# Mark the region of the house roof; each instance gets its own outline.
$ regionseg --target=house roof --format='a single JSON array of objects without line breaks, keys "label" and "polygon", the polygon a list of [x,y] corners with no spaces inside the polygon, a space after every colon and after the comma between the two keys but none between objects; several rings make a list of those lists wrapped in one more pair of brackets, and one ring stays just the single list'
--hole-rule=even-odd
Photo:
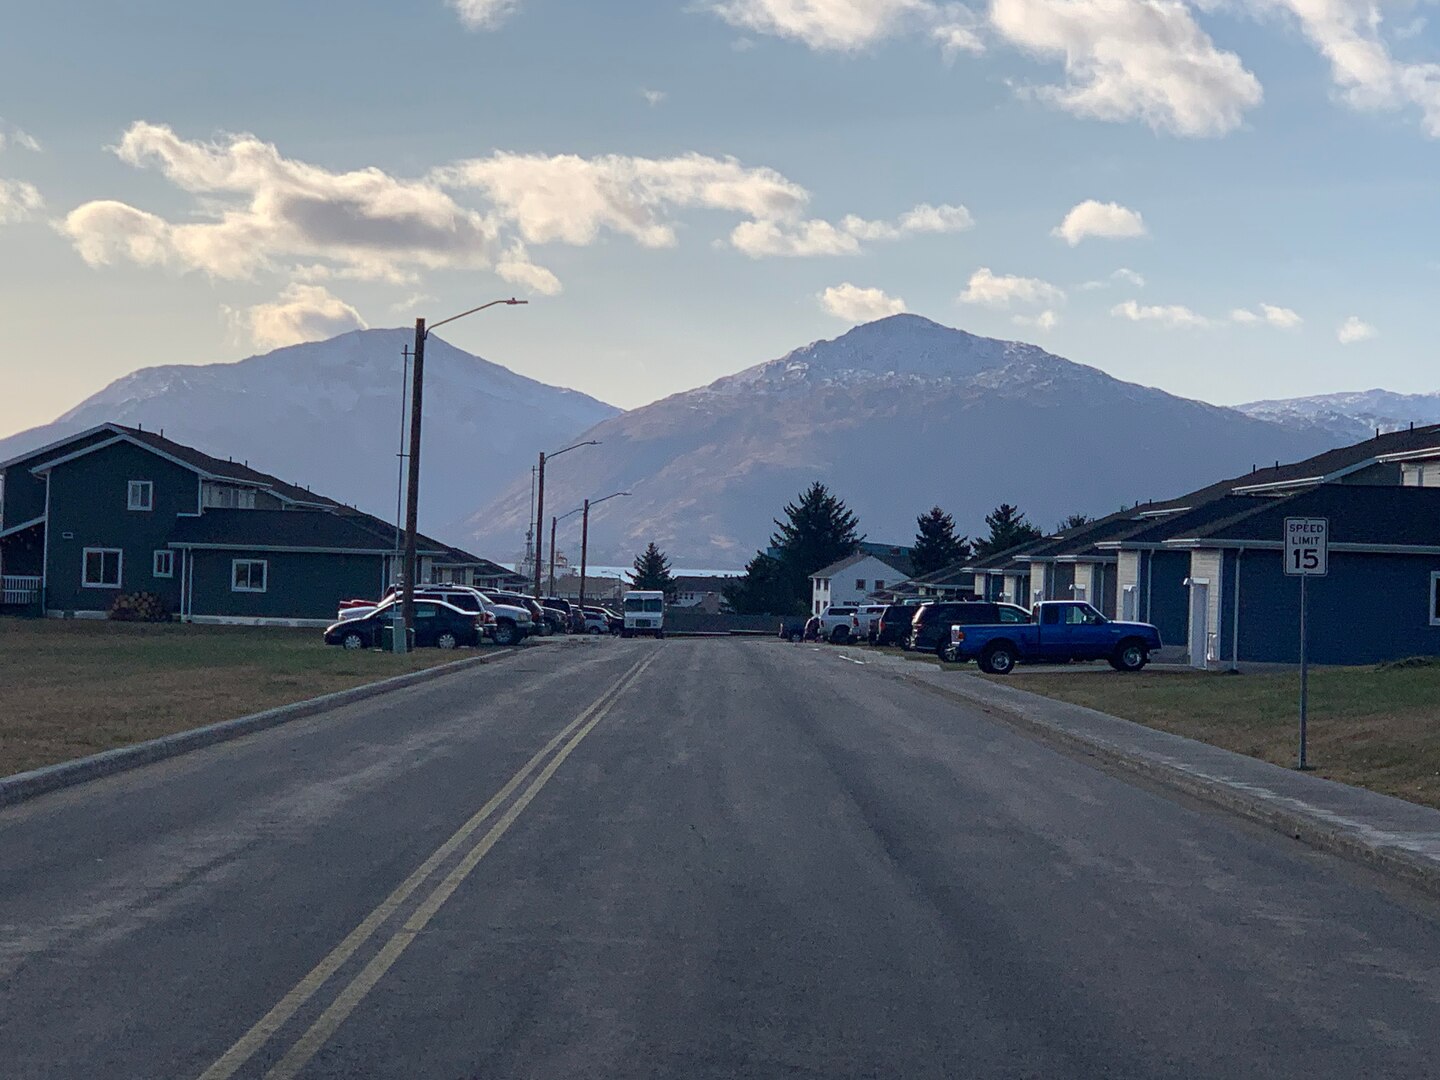
[{"label": "house roof", "polygon": [[1228,544],[1249,543],[1279,546],[1283,543],[1283,522],[1286,517],[1325,517],[1330,521],[1329,543],[1375,548],[1408,547],[1440,549],[1440,489],[1396,486],[1347,485],[1331,483],[1309,489],[1283,499],[1245,499],[1246,505],[1227,517],[1200,525],[1192,530],[1171,531],[1170,544],[1192,546],[1209,541]]},{"label": "house roof", "polygon": [[[179,518],[169,542],[172,547],[221,549],[338,551],[372,554],[394,553],[397,534],[392,526],[386,526],[388,538],[373,526],[379,519],[361,520],[369,515],[318,511],[209,509],[200,517]],[[419,553],[428,556],[444,554],[445,547],[419,536]]]},{"label": "house roof", "polygon": [[884,557],[866,552],[862,550],[853,553],[809,575],[810,579],[821,578],[830,578],[848,568],[868,559],[875,559],[893,570],[902,577],[908,577],[907,571],[909,566],[902,568],[895,565],[898,560],[892,557]]},{"label": "house roof", "polygon": [[[1018,557],[1053,541],[1054,537],[1043,537],[1023,543],[974,561],[969,565],[972,570],[988,571],[1009,569]],[[1019,568],[1028,573],[1028,566]]]},{"label": "house roof", "polygon": [[725,585],[739,580],[739,575],[682,575],[674,578],[677,588],[683,591],[696,592],[719,592]]},{"label": "house roof", "polygon": [[[146,448],[208,478],[259,487],[270,491],[285,501],[302,505],[332,507],[340,505],[333,500],[250,467],[244,463],[225,461],[156,433],[115,423],[105,423],[6,463],[1,468],[39,458],[43,459],[31,469],[37,473],[44,472],[62,460],[99,450],[119,439]],[[114,438],[97,440],[93,436],[109,432]],[[66,453],[66,447],[77,447],[72,453]]]},{"label": "house roof", "polygon": [[957,562],[926,575],[920,576],[910,579],[914,584],[935,586],[958,585],[967,576],[973,580],[973,561],[966,560]]}]

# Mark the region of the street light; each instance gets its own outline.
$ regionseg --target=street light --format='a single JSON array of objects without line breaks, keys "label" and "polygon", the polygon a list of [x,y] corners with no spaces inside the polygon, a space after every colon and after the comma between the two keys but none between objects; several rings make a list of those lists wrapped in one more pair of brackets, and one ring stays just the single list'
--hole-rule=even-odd
[{"label": "street light", "polygon": [[430,331],[448,323],[497,305],[515,306],[529,304],[512,297],[486,303],[436,323],[427,329],[424,318],[416,319],[411,402],[410,446],[408,464],[406,528],[403,573],[403,611],[404,633],[397,635],[393,644],[395,652],[404,652],[408,644],[408,635],[415,625],[414,586],[416,575],[416,536],[418,524],[418,499],[423,391],[424,346]]},{"label": "street light", "polygon": [[584,612],[588,546],[588,518],[591,507],[617,497],[630,496],[631,492],[619,491],[596,500],[586,499],[583,507],[582,530],[582,554],[579,593],[579,603],[583,619]]},{"label": "street light", "polygon": [[[543,562],[543,542],[544,490],[545,468],[547,460],[547,454],[540,451],[538,469],[537,502],[535,523],[536,539],[536,556],[534,574],[535,595],[538,599],[541,595],[541,574]],[[587,440],[566,447],[549,455],[551,459],[581,446],[600,445],[598,440]],[[552,541],[552,561],[553,559],[553,539]]]},{"label": "street light", "polygon": [[553,597],[556,589],[555,580],[556,532],[558,522],[583,511],[583,506],[558,517],[552,517],[552,524],[550,540],[549,585],[549,595]]}]

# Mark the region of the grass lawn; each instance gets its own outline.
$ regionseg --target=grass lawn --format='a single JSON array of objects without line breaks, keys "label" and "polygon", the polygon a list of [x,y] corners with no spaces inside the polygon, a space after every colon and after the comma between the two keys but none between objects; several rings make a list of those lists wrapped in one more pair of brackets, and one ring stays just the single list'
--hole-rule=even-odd
[{"label": "grass lawn", "polygon": [[367,651],[351,652],[323,645],[319,630],[50,620],[0,619],[0,776],[133,743],[454,660],[468,654],[425,649],[403,656]]},{"label": "grass lawn", "polygon": [[[1440,808],[1440,661],[1425,660],[1363,668],[1323,668],[1310,671],[1308,757],[1318,775]],[[1002,680],[1006,685],[1075,703],[1281,765],[1294,765],[1297,753],[1299,673],[1229,675],[1152,671],[1126,677],[1109,673],[1022,673]]]}]

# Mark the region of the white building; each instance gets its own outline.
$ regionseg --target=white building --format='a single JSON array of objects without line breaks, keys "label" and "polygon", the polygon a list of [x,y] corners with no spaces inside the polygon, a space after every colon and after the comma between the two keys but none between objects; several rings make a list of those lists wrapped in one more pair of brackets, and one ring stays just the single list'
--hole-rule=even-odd
[{"label": "white building", "polygon": [[904,580],[906,575],[898,569],[873,555],[855,553],[811,574],[812,596],[812,614],[819,615],[832,606],[849,606],[861,603],[869,593],[894,586]]}]

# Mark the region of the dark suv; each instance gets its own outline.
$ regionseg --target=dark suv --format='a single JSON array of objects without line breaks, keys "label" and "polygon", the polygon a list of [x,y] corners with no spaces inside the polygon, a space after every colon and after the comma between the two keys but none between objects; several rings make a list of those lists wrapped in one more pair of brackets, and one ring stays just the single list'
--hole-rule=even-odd
[{"label": "dark suv", "polygon": [[993,625],[1003,623],[1029,623],[1029,613],[1016,605],[979,601],[929,603],[915,609],[909,631],[908,649],[934,653],[942,658],[946,656],[950,642],[950,626],[955,625]]},{"label": "dark suv", "polygon": [[877,645],[897,645],[905,647],[910,633],[912,619],[917,608],[915,604],[892,604],[886,607],[874,624],[875,628],[869,643]]}]

